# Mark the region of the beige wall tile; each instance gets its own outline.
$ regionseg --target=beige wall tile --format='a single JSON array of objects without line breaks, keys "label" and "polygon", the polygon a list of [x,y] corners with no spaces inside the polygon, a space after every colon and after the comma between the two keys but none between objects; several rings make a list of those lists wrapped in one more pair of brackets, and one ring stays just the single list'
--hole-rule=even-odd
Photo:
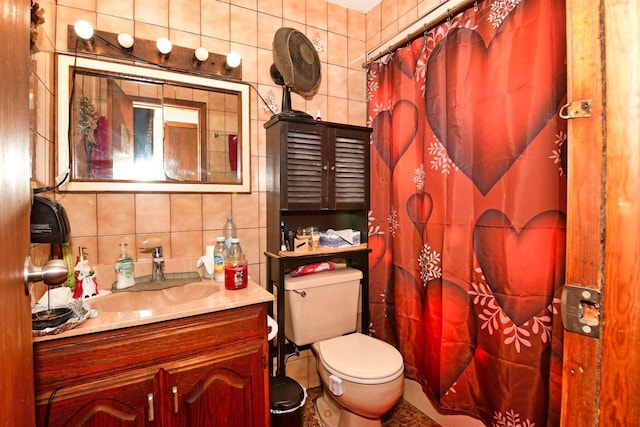
[{"label": "beige wall tile", "polygon": [[278,29],[282,26],[282,18],[280,17],[264,13],[258,13],[258,35],[259,33],[258,42],[258,47],[263,49],[272,50],[273,37]]},{"label": "beige wall tile", "polygon": [[348,35],[348,9],[333,3],[328,3],[328,16],[327,29],[331,32],[341,35],[346,36]]},{"label": "beige wall tile", "polygon": [[384,28],[396,22],[398,18],[398,0],[383,0],[380,4],[381,22],[381,28]]},{"label": "beige wall tile", "polygon": [[95,11],[96,7],[96,0],[57,0],[57,4],[61,6],[66,6],[75,8],[88,10]]},{"label": "beige wall tile", "polygon": [[328,28],[327,22],[328,14],[328,10],[327,3],[323,1],[313,0],[307,0],[306,5],[306,25],[325,30]]},{"label": "beige wall tile", "polygon": [[136,233],[140,234],[155,233],[166,233],[170,232],[170,196],[167,194],[136,194],[135,200],[136,222]]},{"label": "beige wall tile", "polygon": [[283,10],[282,16],[288,20],[304,24],[305,22],[305,18],[306,2],[299,0],[282,0]]},{"label": "beige wall tile", "polygon": [[258,33],[257,32],[257,12],[233,5],[231,5],[230,23],[231,21],[230,30],[231,39],[236,43],[252,46],[257,46]]},{"label": "beige wall tile", "polygon": [[351,10],[347,11],[348,19],[348,36],[353,39],[364,41],[368,38],[367,30],[367,15]]},{"label": "beige wall tile", "polygon": [[155,0],[150,3],[143,1],[138,1],[134,2],[134,19],[138,22],[150,24],[162,27],[168,27],[169,19],[169,0]]},{"label": "beige wall tile", "polygon": [[326,120],[331,122],[344,123],[346,118],[348,117],[348,108],[347,100],[343,98],[328,97],[328,112]]},{"label": "beige wall tile", "polygon": [[282,17],[283,4],[283,0],[258,0],[258,11],[272,15],[278,17]]},{"label": "beige wall tile", "polygon": [[168,5],[169,9],[169,27],[172,29],[200,34],[201,17],[200,4],[201,2],[190,0],[170,0]]},{"label": "beige wall tile", "polygon": [[356,71],[350,70],[348,73],[348,99],[352,100],[365,99],[366,95],[366,75],[365,71],[361,69]]},{"label": "beige wall tile", "polygon": [[135,233],[135,196],[132,194],[112,194],[107,193],[103,194],[97,194],[97,233],[100,235],[118,235],[131,234]]},{"label": "beige wall tile", "polygon": [[328,85],[328,95],[334,97],[338,97],[345,98],[347,95],[345,89],[347,86],[348,69],[342,66],[340,66],[329,64],[328,67],[328,79],[327,77]]},{"label": "beige wall tile", "polygon": [[95,194],[61,193],[56,196],[56,200],[64,207],[69,219],[71,229],[69,234],[73,237],[78,236],[95,236],[97,233],[97,202]]},{"label": "beige wall tile", "polygon": [[121,33],[126,32],[134,36],[134,21],[126,18],[105,14],[99,13],[97,16],[97,27],[102,31],[110,32],[118,34]]},{"label": "beige wall tile", "polygon": [[227,3],[216,1],[203,1],[201,4],[201,26],[202,34],[208,36],[224,40],[229,40],[230,28],[230,5]]},{"label": "beige wall tile", "polygon": [[238,229],[247,228],[254,228],[258,226],[259,222],[258,212],[259,204],[259,200],[258,193],[256,192],[251,194],[243,195],[236,194],[232,196],[233,215],[235,223]]},{"label": "beige wall tile", "polygon": [[[164,254],[167,256],[176,259],[188,257],[198,257],[203,255],[203,234],[201,230],[196,231],[182,232],[171,232],[171,251]],[[196,269],[195,263],[192,270]]]},{"label": "beige wall tile", "polygon": [[348,53],[347,55],[348,47],[348,37],[334,33],[329,32],[328,35],[327,45],[327,49],[328,53],[327,58],[329,64],[338,65],[342,65],[347,64],[348,60]]},{"label": "beige wall tile", "polygon": [[366,34],[367,38],[369,38],[376,34],[380,32],[382,28],[381,23],[381,5],[379,4],[366,14]]},{"label": "beige wall tile", "polygon": [[[362,68],[362,64],[366,61],[365,43],[364,41],[353,39],[352,38],[348,40],[348,67],[352,69],[357,69],[365,72],[367,71]],[[360,99],[366,99],[364,98],[357,98]]]},{"label": "beige wall tile", "polygon": [[203,227],[204,230],[222,230],[228,215],[233,215],[232,209],[231,198],[231,194],[204,194],[202,203]]},{"label": "beige wall tile", "polygon": [[171,212],[170,216],[171,226],[171,232],[193,231],[202,229],[202,195],[198,194],[170,194],[170,206]]},{"label": "beige wall tile", "polygon": [[[408,13],[412,10],[416,10],[417,14],[417,8],[418,0],[397,0],[398,6],[398,15],[400,16],[404,15]],[[417,15],[416,15],[416,19],[417,19]]]},{"label": "beige wall tile", "polygon": [[[96,0],[96,11],[101,14],[132,20],[134,15],[134,0],[120,0],[116,1],[110,0]],[[102,26],[98,28],[102,30]]]}]

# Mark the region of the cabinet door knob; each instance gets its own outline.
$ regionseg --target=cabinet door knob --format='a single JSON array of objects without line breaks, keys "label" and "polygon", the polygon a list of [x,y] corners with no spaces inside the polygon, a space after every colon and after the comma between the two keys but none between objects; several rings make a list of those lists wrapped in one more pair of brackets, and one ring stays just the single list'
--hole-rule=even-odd
[{"label": "cabinet door knob", "polygon": [[328,170],[328,165],[325,164],[323,167],[323,170],[326,171]]},{"label": "cabinet door knob", "polygon": [[154,422],[154,398],[153,393],[149,393],[147,397],[148,401],[148,421],[152,422],[153,420]]},{"label": "cabinet door knob", "polygon": [[336,166],[334,165],[332,165],[330,169],[332,170],[330,171],[335,171],[336,170]]},{"label": "cabinet door knob", "polygon": [[174,413],[177,414],[179,410],[178,391],[177,386],[173,386],[171,390],[173,397],[174,409]]}]

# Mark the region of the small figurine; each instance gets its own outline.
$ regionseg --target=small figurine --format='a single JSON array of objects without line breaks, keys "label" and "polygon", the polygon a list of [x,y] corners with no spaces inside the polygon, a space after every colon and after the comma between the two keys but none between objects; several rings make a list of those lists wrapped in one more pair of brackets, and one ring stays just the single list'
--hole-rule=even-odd
[{"label": "small figurine", "polygon": [[74,268],[76,280],[73,298],[77,299],[80,298],[87,298],[98,294],[98,284],[95,279],[96,275],[89,264],[88,260],[80,260]]}]

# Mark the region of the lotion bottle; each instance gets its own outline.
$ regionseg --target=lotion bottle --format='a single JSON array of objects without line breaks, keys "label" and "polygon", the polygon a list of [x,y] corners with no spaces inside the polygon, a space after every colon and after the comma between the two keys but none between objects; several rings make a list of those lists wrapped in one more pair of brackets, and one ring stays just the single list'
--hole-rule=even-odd
[{"label": "lotion bottle", "polygon": [[134,261],[127,252],[126,248],[127,244],[125,243],[120,243],[121,251],[120,256],[116,262],[115,267],[117,280],[116,283],[116,289],[123,289],[131,287],[135,285],[134,270]]}]

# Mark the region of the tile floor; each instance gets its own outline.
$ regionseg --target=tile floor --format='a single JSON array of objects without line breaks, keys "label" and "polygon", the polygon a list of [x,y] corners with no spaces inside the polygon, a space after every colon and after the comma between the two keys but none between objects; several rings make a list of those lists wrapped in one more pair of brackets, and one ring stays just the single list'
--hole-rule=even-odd
[{"label": "tile floor", "polygon": [[[439,425],[413,406],[402,399],[394,406],[395,407],[384,416],[382,422],[383,427],[439,427]],[[308,397],[303,412],[303,427],[323,427],[315,410],[315,401],[322,391],[320,387],[307,389]]]}]

